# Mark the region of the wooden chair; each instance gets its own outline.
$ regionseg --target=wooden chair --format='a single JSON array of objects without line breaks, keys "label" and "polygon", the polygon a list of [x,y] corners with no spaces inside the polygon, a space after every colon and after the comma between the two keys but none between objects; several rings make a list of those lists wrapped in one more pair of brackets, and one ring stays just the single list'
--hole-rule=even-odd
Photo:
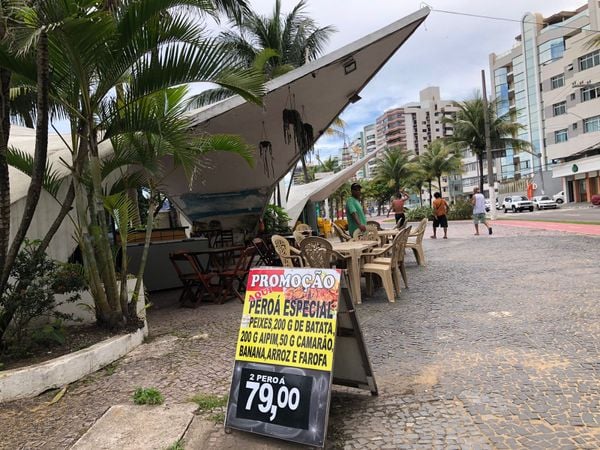
[{"label": "wooden chair", "polygon": [[379,241],[380,239],[378,234],[377,229],[374,225],[366,225],[366,231],[362,232],[360,229],[356,229],[353,234],[353,239],[359,241],[363,240],[374,241]]},{"label": "wooden chair", "polygon": [[394,265],[393,267],[394,257],[392,256],[391,260],[388,264],[374,263],[372,262],[363,264],[361,271],[366,277],[367,285],[367,292],[371,295],[373,286],[372,275],[376,275],[381,279],[387,298],[389,302],[395,302],[394,273]]},{"label": "wooden chair", "polygon": [[[244,249],[240,255],[235,265],[232,269],[219,272],[218,274],[220,283],[222,290],[222,296],[220,302],[221,304],[228,298],[235,295],[243,304],[244,298],[240,292],[245,291],[245,282],[249,271],[252,265],[257,250],[252,246],[251,246]],[[234,282],[237,282],[237,290],[234,284]]]},{"label": "wooden chair", "polygon": [[282,263],[283,267],[296,267],[298,266],[303,267],[303,261],[300,255],[300,251],[291,246],[287,240],[281,236],[277,235],[273,235],[271,238],[272,244]]},{"label": "wooden chair", "polygon": [[[427,226],[428,220],[427,218],[423,218],[420,222],[418,226],[409,234],[409,239],[407,243],[405,248],[411,248],[413,252],[418,265],[425,266],[425,257],[422,243],[425,231]],[[412,237],[415,240],[410,240]]]},{"label": "wooden chair", "polygon": [[400,281],[398,274],[399,269],[405,287],[408,288],[407,276],[404,261],[406,244],[410,233],[411,227],[407,227],[402,229],[400,233],[394,237],[392,256],[390,257],[377,257],[372,260],[373,263],[380,264],[393,264],[394,262],[392,259],[395,258],[395,265],[393,267],[395,268],[394,279],[396,290],[399,294],[401,290]]},{"label": "wooden chair", "polygon": [[208,295],[213,302],[219,301],[215,293],[218,291],[218,285],[211,282],[218,275],[214,272],[203,273],[196,259],[191,255],[185,252],[176,252],[169,255],[170,260],[183,286],[182,292],[178,300],[182,306],[198,307],[204,295]]},{"label": "wooden chair", "polygon": [[301,242],[300,247],[301,255],[305,262],[305,267],[320,268],[331,268],[333,264],[337,268],[346,268],[346,258],[339,253],[333,250],[332,245],[328,240],[318,237],[307,237]]},{"label": "wooden chair", "polygon": [[378,231],[381,231],[382,229],[381,224],[377,221],[367,221],[366,225],[374,225]]},{"label": "wooden chair", "polygon": [[217,238],[215,240],[215,246],[218,247],[225,247],[232,246],[234,245],[234,241],[233,230],[229,229],[221,229],[219,233]]},{"label": "wooden chair", "polygon": [[254,238],[252,241],[252,245],[256,251],[256,255],[259,257],[256,263],[257,266],[280,266],[281,262],[278,257],[274,249],[270,246],[261,238]]},{"label": "wooden chair", "polygon": [[337,235],[341,242],[345,242],[349,241],[353,238],[352,237],[336,224],[332,222],[332,227],[334,231],[335,234]]}]

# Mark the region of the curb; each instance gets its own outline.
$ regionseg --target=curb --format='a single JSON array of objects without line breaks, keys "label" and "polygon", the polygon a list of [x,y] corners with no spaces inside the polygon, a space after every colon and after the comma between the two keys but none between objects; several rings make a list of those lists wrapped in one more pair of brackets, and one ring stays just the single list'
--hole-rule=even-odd
[{"label": "curb", "polygon": [[147,325],[145,327],[126,335],[113,337],[81,350],[41,363],[32,366],[4,371],[0,372],[0,403],[20,399],[36,396],[50,389],[62,387],[96,371],[122,357],[141,344],[148,332]]}]

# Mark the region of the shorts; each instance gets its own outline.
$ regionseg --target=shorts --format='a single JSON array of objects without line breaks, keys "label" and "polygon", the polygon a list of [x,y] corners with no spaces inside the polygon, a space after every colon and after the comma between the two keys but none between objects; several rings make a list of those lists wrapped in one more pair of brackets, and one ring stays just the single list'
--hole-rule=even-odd
[{"label": "shorts", "polygon": [[433,223],[433,227],[436,228],[440,227],[442,228],[446,228],[448,227],[448,223],[446,215],[435,217],[434,216]]},{"label": "shorts", "polygon": [[405,214],[403,213],[396,213],[395,216],[395,220],[399,227],[402,227],[406,219],[405,218]]},{"label": "shorts", "polygon": [[473,223],[476,224],[481,223],[485,223],[486,221],[486,214],[484,213],[479,213],[477,214],[473,214]]}]

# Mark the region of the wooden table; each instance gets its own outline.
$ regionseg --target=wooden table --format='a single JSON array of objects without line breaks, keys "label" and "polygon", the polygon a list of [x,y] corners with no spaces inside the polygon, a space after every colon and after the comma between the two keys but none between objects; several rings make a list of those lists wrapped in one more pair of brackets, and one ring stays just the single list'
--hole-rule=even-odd
[{"label": "wooden table", "polygon": [[[242,251],[245,247],[243,246],[232,246],[228,247],[209,248],[188,253],[194,257],[203,272],[206,273],[212,270],[218,272],[222,271],[226,268],[228,259],[232,258],[234,252]],[[203,265],[200,256],[209,256],[205,266]]]},{"label": "wooden table", "polygon": [[364,251],[379,245],[379,241],[349,241],[345,242],[332,242],[333,250],[348,256],[350,261],[350,269],[349,273],[350,277],[351,291],[357,304],[361,304],[360,274],[361,256]]}]

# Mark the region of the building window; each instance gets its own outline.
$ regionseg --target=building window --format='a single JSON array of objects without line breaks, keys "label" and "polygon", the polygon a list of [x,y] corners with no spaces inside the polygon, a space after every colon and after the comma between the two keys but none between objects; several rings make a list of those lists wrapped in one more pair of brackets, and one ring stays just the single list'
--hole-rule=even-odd
[{"label": "building window", "polygon": [[554,131],[555,143],[559,143],[566,142],[568,139],[568,131],[567,129],[564,129],[560,130]]},{"label": "building window", "polygon": [[565,101],[554,104],[553,105],[553,116],[556,116],[566,114],[566,101]]},{"label": "building window", "polygon": [[600,49],[590,53],[579,58],[578,57],[579,70],[582,71],[593,67],[600,64]]},{"label": "building window", "polygon": [[593,86],[595,87],[590,87],[582,88],[581,91],[581,102],[583,102],[591,100],[600,97],[600,86]]},{"label": "building window", "polygon": [[555,89],[564,86],[564,74],[560,74],[556,76],[550,78],[551,84],[551,89]]},{"label": "building window", "polygon": [[584,133],[600,131],[600,116],[593,116],[595,117],[588,118],[583,121],[584,127]]}]

